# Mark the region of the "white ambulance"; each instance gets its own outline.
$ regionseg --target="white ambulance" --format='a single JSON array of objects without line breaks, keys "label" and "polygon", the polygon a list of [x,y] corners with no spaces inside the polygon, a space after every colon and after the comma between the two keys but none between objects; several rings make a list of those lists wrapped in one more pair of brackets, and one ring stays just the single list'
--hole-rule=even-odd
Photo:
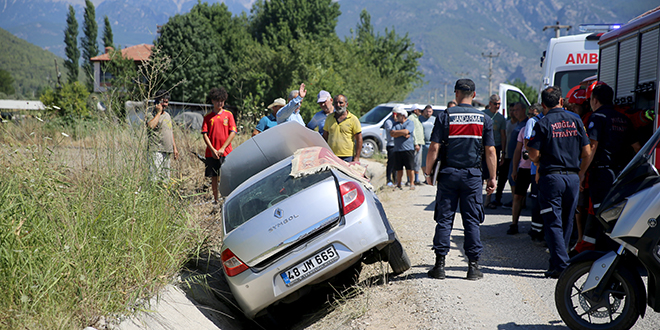
[{"label": "white ambulance", "polygon": [[[550,86],[559,86],[564,95],[572,88],[577,85],[585,78],[596,75],[599,61],[599,51],[598,40],[603,33],[619,27],[619,25],[601,24],[591,24],[587,25],[580,25],[579,30],[586,33],[556,38],[551,38],[548,43],[547,50],[543,52],[541,59],[541,64],[543,75],[540,87],[540,91]],[[539,94],[539,104],[540,102],[540,92]]]}]

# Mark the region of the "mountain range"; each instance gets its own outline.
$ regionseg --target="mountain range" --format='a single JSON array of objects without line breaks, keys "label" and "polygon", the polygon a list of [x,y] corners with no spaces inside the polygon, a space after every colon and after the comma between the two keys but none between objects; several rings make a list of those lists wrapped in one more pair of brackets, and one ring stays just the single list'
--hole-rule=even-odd
[{"label": "mountain range", "polygon": [[[395,29],[399,35],[407,34],[415,44],[416,49],[425,53],[419,63],[427,83],[411,94],[407,101],[425,103],[429,102],[442,103],[445,87],[451,92],[453,81],[461,77],[471,77],[477,84],[477,93],[484,95],[488,92],[489,59],[484,54],[500,55],[492,58],[492,84],[496,90],[498,83],[518,78],[534,86],[539,85],[541,76],[540,57],[554,31],[543,31],[543,27],[558,22],[573,26],[569,31],[563,30],[562,35],[579,33],[576,27],[582,23],[624,23],[657,5],[657,0],[613,1],[591,2],[563,0],[505,0],[491,1],[469,0],[338,0],[342,14],[335,30],[340,37],[350,37],[359,20],[359,13],[365,8],[371,15],[371,24],[382,34],[387,29]],[[83,20],[84,0],[0,0],[0,27],[21,38],[63,57],[64,53],[63,33],[69,4],[73,4],[80,27]],[[157,26],[166,23],[170,16],[187,12],[198,0],[92,0],[96,7],[96,17],[99,24],[99,36],[102,35],[103,18],[106,14],[111,21],[115,44],[127,46],[143,43],[152,43],[157,36]],[[248,13],[255,0],[223,0],[233,14]],[[221,0],[210,0],[210,4]]]}]

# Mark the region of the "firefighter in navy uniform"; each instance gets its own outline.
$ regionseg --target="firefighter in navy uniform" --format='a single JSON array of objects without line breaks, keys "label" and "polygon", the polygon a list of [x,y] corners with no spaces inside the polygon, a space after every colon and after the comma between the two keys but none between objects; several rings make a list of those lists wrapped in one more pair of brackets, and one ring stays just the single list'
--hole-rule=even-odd
[{"label": "firefighter in navy uniform", "polygon": [[437,159],[442,160],[437,179],[437,190],[434,217],[436,224],[433,247],[436,257],[435,266],[427,273],[430,278],[445,279],[445,257],[450,249],[450,239],[455,213],[460,202],[461,217],[464,229],[464,249],[469,261],[468,265],[467,280],[477,280],[483,278],[483,273],[479,270],[478,261],[483,249],[480,237],[480,225],[484,220],[482,185],[481,155],[484,150],[490,176],[487,180],[487,193],[491,194],[495,189],[496,157],[493,134],[493,125],[490,118],[472,107],[472,100],[476,94],[474,81],[468,79],[459,79],[455,85],[455,94],[458,105],[440,114],[437,118],[432,132],[425,172],[428,184],[432,184],[431,172]]},{"label": "firefighter in navy uniform", "polygon": [[[633,130],[632,124],[627,116],[615,110],[613,106],[614,93],[611,87],[599,81],[592,90],[590,104],[594,110],[587,124],[587,132],[591,143],[592,156],[588,162],[589,168],[589,190],[594,213],[597,213],[599,207],[612,186],[616,177],[641,147]],[[600,223],[594,215],[589,214],[586,223],[583,238],[575,248],[576,252],[581,252],[585,250],[593,250],[598,238],[600,238],[603,231]]]},{"label": "firefighter in navy uniform", "polygon": [[540,177],[538,184],[538,201],[540,205],[546,236],[546,241],[550,254],[549,267],[544,276],[554,278],[558,278],[560,274],[568,265],[569,256],[567,252],[573,226],[573,219],[578,200],[579,187],[587,168],[587,161],[590,156],[590,145],[583,123],[579,118],[567,112],[563,108],[562,94],[559,87],[551,86],[542,91],[541,97],[544,116],[535,126],[527,146],[530,159],[537,164]]}]

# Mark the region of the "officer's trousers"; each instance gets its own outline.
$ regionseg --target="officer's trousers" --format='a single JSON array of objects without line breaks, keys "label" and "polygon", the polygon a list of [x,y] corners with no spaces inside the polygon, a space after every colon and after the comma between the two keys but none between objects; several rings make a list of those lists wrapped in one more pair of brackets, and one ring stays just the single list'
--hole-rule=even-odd
[{"label": "officer's trousers", "polygon": [[433,240],[433,248],[436,253],[446,256],[450,248],[450,237],[457,208],[460,202],[461,217],[464,229],[464,251],[470,261],[478,261],[483,248],[480,237],[480,231],[479,226],[484,220],[481,170],[477,168],[462,169],[450,168],[444,168],[440,174],[437,186],[436,202],[434,216],[436,223],[435,234]]},{"label": "officer's trousers", "polygon": [[542,175],[539,181],[539,191],[538,196],[541,209],[540,213],[544,221],[544,227],[547,245],[550,252],[550,262],[549,271],[563,271],[568,265],[569,258],[567,253],[569,241],[572,233],[575,210],[578,202],[579,178],[577,174],[549,174],[547,175]]},{"label": "officer's trousers", "polygon": [[[601,203],[609,192],[618,173],[609,168],[594,168],[590,170],[589,177],[589,189],[591,201],[593,205],[594,215],[598,210]],[[603,230],[602,226],[595,216],[590,214],[587,219],[583,236],[583,240],[589,243],[596,244],[597,239],[601,236]]]}]

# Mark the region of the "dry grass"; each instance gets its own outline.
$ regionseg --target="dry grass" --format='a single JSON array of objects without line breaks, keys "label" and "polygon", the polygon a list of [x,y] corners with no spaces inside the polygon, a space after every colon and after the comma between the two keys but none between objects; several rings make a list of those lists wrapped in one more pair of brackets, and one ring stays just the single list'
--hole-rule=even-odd
[{"label": "dry grass", "polygon": [[174,164],[172,180],[163,184],[150,182],[146,157],[146,130],[142,127],[130,127],[111,122],[88,122],[66,127],[36,120],[0,125],[0,200],[0,308],[0,328],[17,329],[73,329],[95,324],[100,316],[132,313],[137,307],[136,302],[145,301],[171,280],[188,258],[203,249],[211,230],[219,226],[211,208],[194,206],[211,197],[203,173],[203,165],[192,152],[202,153],[205,149],[200,133],[176,130],[175,137],[181,156]]}]

